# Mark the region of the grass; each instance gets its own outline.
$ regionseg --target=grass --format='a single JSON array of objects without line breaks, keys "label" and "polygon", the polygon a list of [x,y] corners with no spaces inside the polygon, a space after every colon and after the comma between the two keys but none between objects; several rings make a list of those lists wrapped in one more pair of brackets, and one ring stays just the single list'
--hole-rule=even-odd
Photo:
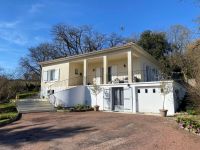
[{"label": "grass", "polygon": [[4,113],[0,114],[0,120],[9,119],[15,118],[17,116],[18,112],[11,112],[7,113]]},{"label": "grass", "polygon": [[7,122],[11,119],[2,119],[1,121],[0,119],[0,124],[6,122]]},{"label": "grass", "polygon": [[15,107],[15,104],[13,103],[2,103],[4,104],[0,104],[0,109],[2,109],[6,108]]},{"label": "grass", "polygon": [[15,103],[2,103],[4,104],[0,104],[0,114],[3,113],[16,112],[17,112],[16,108]]},{"label": "grass", "polygon": [[2,103],[4,104],[0,104],[0,124],[7,122],[12,119],[16,117],[17,117],[18,113],[16,107],[14,103]]}]

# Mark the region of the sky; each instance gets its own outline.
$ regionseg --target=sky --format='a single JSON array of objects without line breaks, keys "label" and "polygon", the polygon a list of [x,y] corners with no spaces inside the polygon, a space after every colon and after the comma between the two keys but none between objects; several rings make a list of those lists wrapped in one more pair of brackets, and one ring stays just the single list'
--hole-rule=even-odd
[{"label": "sky", "polygon": [[[193,31],[197,30],[197,25],[195,21],[200,14],[200,5],[194,2],[196,0],[0,0],[0,67],[11,70],[17,68],[19,65],[19,59],[27,55],[28,53],[28,48],[36,46],[40,43],[45,42],[51,42],[52,38],[51,30],[54,25],[61,23],[77,26],[82,25],[90,25],[99,32],[108,33],[116,32],[124,36],[136,35],[145,30],[166,31],[171,25],[180,24],[188,27]],[[124,31],[119,29],[124,26]]]}]

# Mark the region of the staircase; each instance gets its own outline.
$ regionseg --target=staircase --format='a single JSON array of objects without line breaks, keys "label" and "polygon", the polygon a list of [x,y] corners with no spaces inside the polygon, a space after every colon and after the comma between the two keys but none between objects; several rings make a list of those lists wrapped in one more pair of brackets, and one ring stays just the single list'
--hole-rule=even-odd
[{"label": "staircase", "polygon": [[17,109],[19,113],[23,113],[38,112],[50,112],[55,111],[55,109],[53,105],[48,102],[50,101],[43,99],[25,99],[21,100],[18,100],[17,103]]}]

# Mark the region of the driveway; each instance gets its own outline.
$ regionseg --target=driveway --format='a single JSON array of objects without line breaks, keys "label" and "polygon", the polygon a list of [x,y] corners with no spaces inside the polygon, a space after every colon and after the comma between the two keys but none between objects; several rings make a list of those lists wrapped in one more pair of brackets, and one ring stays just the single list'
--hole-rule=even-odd
[{"label": "driveway", "polygon": [[115,113],[97,112],[69,113],[58,113],[52,112],[50,113],[38,113],[24,114],[20,120],[4,127],[0,128],[0,149],[4,149],[45,150],[76,150],[80,149],[95,150],[108,150],[112,149],[114,150],[118,149],[120,150],[124,149],[153,150],[197,150],[200,146],[200,137],[189,133],[176,127],[178,126],[172,118],[164,118],[153,116]]}]

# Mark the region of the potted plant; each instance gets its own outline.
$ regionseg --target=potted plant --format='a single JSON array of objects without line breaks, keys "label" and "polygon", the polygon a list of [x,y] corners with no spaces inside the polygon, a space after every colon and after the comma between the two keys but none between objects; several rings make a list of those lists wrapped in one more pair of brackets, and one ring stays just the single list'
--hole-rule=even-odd
[{"label": "potted plant", "polygon": [[173,86],[169,85],[169,83],[165,81],[161,81],[161,86],[160,84],[161,92],[162,96],[163,94],[163,98],[162,109],[159,109],[160,113],[160,114],[162,117],[166,117],[167,115],[167,111],[169,110],[165,109],[165,105],[166,95],[172,91],[172,87]]},{"label": "potted plant", "polygon": [[94,107],[94,111],[99,111],[99,105],[97,103],[97,99],[98,95],[102,90],[102,88],[98,85],[95,83],[92,85],[91,92],[92,90],[92,94],[94,94],[96,99],[96,105]]}]

